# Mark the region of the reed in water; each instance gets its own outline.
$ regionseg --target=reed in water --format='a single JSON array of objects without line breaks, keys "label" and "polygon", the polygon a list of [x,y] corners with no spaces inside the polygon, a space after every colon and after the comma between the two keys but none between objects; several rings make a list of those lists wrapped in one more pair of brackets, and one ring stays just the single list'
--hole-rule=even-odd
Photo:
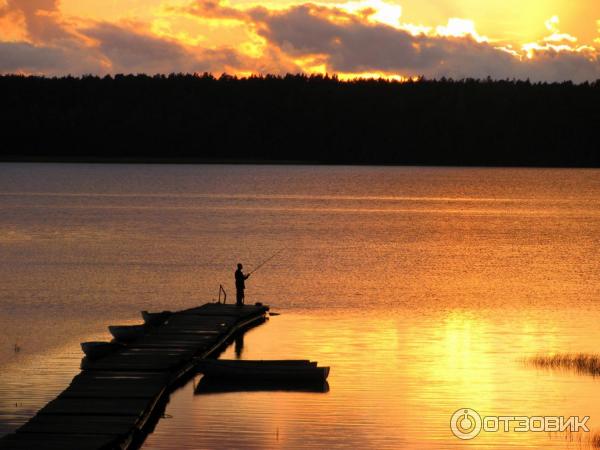
[{"label": "reed in water", "polygon": [[[579,353],[577,354],[558,354],[550,356],[535,356],[528,361],[535,366],[551,369],[564,369],[576,371],[578,373],[588,374],[594,376],[600,376],[600,355],[592,354]],[[600,437],[598,441],[600,447]]]},{"label": "reed in water", "polygon": [[578,448],[583,449],[600,449],[600,433],[595,432],[593,433],[587,433],[573,432],[566,430],[565,432],[553,433],[549,433],[550,440],[563,440],[570,443],[576,444]]}]

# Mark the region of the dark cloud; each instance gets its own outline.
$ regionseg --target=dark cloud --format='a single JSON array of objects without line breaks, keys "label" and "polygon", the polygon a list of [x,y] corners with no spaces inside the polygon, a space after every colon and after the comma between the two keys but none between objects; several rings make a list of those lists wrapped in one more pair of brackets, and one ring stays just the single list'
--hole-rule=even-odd
[{"label": "dark cloud", "polygon": [[558,52],[551,50],[547,50],[542,52],[537,52],[533,58],[524,61],[517,67],[518,71],[518,78],[540,79],[550,81],[565,81],[570,80],[576,82],[590,81],[600,79],[600,60],[599,55],[595,52],[591,53],[565,52]]},{"label": "dark cloud", "polygon": [[41,44],[25,42],[0,42],[0,73],[35,73],[53,75],[72,74],[143,73],[198,72],[216,72],[240,70],[253,61],[243,61],[234,49],[197,49],[191,50],[176,42],[137,31],[128,26],[122,26],[106,23],[98,23],[90,27],[76,31],[81,35],[94,40],[94,45],[84,43],[79,39],[63,39],[57,42],[50,40],[48,44]]},{"label": "dark cloud", "polygon": [[226,70],[243,70],[245,63],[236,50],[230,48],[210,49],[191,49],[184,46],[175,41],[140,32],[126,26],[120,26],[108,23],[99,23],[91,27],[80,30],[81,33],[97,42],[97,50],[111,65],[110,72],[136,73],[203,72],[218,72]]},{"label": "dark cloud", "polygon": [[[233,70],[243,65],[236,50],[225,48],[217,50],[205,49],[190,49],[174,41],[138,31],[128,24],[96,23],[81,30],[66,24],[59,11],[59,0],[7,0],[6,4],[0,8],[0,16],[18,15],[23,18],[26,33],[31,41],[18,43],[0,42],[0,73],[16,72],[57,74],[112,73],[142,73],[196,72]],[[96,45],[92,45],[83,38],[91,38]],[[210,11],[210,4],[204,10]]]},{"label": "dark cloud", "polygon": [[14,72],[56,75],[71,74],[97,73],[102,70],[103,65],[97,54],[87,48],[80,38],[65,25],[58,9],[59,0],[6,0],[4,7],[0,8],[0,16],[7,16],[11,18],[19,17],[23,20],[24,30],[29,42],[0,42],[0,73],[10,73]]},{"label": "dark cloud", "polygon": [[305,4],[282,11],[269,11],[263,8],[252,10],[251,14],[257,25],[257,32],[270,43],[294,57],[318,55],[324,58],[329,71],[350,73],[365,72],[398,73],[407,76],[424,75],[430,78],[449,77],[460,78],[464,77],[527,78],[538,80],[559,81],[570,79],[577,81],[596,79],[600,74],[598,58],[585,53],[545,51],[537,54],[535,58],[522,60],[486,42],[479,42],[471,37],[449,37],[422,35],[415,36],[404,30],[382,24],[370,23],[355,16],[315,5]]},{"label": "dark cloud", "polygon": [[245,66],[243,59],[236,50],[229,48],[222,48],[220,49],[204,49],[199,51],[196,57],[196,67],[195,72],[220,72],[234,68],[240,70]]},{"label": "dark cloud", "polygon": [[24,42],[0,42],[0,73],[28,73],[56,75],[97,73],[102,71],[102,66],[96,57],[81,49],[75,48],[65,48],[46,46],[39,46]]},{"label": "dark cloud", "polygon": [[173,72],[188,72],[194,70],[195,57],[182,46],[177,43],[169,41],[147,34],[140,33],[124,27],[108,23],[99,23],[92,27],[79,31],[98,42],[98,51],[111,62],[113,70],[117,72],[139,72],[156,73],[167,70]]},{"label": "dark cloud", "polygon": [[[469,38],[436,38],[425,36],[413,36],[409,32],[385,25],[366,22],[348,14],[343,21],[332,20],[329,16],[330,9],[311,5],[303,5],[281,12],[267,13],[263,10],[256,11],[253,16],[262,24],[258,28],[258,32],[271,43],[283,49],[290,54],[297,57],[313,54],[326,56],[331,70],[345,72],[379,71],[405,73],[413,74],[447,69],[452,60],[458,58],[462,61],[460,65],[498,52],[487,45],[482,45]],[[501,59],[508,63],[513,57],[505,53]]]},{"label": "dark cloud", "polygon": [[59,49],[44,47],[38,47],[28,43],[22,42],[11,43],[7,42],[0,42],[0,72],[23,72],[23,71],[40,73],[45,72],[54,72],[58,70],[68,70],[70,63],[65,52]]}]

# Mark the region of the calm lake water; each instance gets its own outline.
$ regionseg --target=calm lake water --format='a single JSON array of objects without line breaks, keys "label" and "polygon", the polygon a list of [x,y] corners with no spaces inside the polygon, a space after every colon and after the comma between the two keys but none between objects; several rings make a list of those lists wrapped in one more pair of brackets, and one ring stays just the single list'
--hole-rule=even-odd
[{"label": "calm lake water", "polygon": [[[166,414],[144,444],[145,449],[278,448],[535,448],[556,449],[585,447],[591,435],[503,432],[482,434],[472,441],[460,441],[450,432],[450,418],[459,408],[472,408],[484,416],[588,415],[591,431],[600,433],[600,380],[570,372],[535,369],[523,361],[535,354],[600,351],[600,171],[580,170],[338,167],[0,164],[0,435],[14,430],[63,389],[78,370],[81,340],[108,339],[107,324],[139,322],[139,310],[181,309],[213,300],[221,282],[233,297],[235,264],[241,260],[248,269],[282,248],[283,252],[248,281],[247,301],[263,301],[282,314],[245,334],[242,359],[309,358],[332,367],[327,393],[261,392],[193,395],[197,378],[172,395]],[[223,357],[236,357],[232,348]]]}]

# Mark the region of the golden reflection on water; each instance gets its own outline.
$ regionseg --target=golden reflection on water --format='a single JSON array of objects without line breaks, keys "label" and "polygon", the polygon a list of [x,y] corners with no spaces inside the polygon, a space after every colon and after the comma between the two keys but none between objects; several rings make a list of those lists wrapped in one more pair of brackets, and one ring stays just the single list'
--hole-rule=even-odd
[{"label": "golden reflection on water", "polygon": [[78,343],[68,342],[45,354],[37,353],[32,354],[31,349],[24,348],[7,363],[3,365],[0,374],[0,435],[13,430],[35,415],[40,408],[53,399],[68,386],[72,379],[79,371],[79,362],[82,356]]},{"label": "golden reflection on water", "polygon": [[[600,430],[600,381],[572,373],[543,371],[528,367],[523,361],[526,356],[574,344],[568,329],[557,330],[548,325],[560,319],[561,314],[530,319],[516,315],[509,317],[495,310],[479,314],[459,310],[425,316],[406,311],[402,316],[381,312],[364,315],[319,310],[308,313],[286,312],[247,334],[242,355],[244,359],[310,358],[333,368],[329,379],[330,391],[326,393],[262,392],[195,395],[189,385],[174,394],[166,412],[173,418],[160,422],[155,433],[149,436],[144,448],[214,448],[222,445],[228,448],[425,448],[571,448],[575,445],[562,435],[551,438],[548,433],[483,433],[473,441],[462,442],[450,434],[450,416],[460,408],[472,408],[484,416],[589,415],[591,429]],[[233,346],[221,357],[235,358]],[[571,436],[584,440],[587,436]]]},{"label": "golden reflection on water", "polygon": [[[147,448],[380,448],[566,448],[566,441],[532,433],[499,433],[483,435],[471,442],[460,442],[450,434],[449,417],[459,408],[470,407],[486,415],[591,415],[590,426],[600,429],[598,380],[572,373],[547,371],[525,366],[523,359],[538,354],[577,352],[598,353],[600,348],[600,261],[596,255],[600,242],[600,171],[439,168],[64,165],[0,165],[0,394],[0,432],[17,425],[56,393],[79,364],[79,342],[94,337],[106,340],[108,324],[139,322],[139,310],[183,309],[214,299],[220,282],[232,294],[234,265],[241,260],[248,269],[280,249],[286,250],[248,281],[248,299],[267,302],[285,314],[247,334],[243,358],[311,358],[332,366],[329,393],[246,393],[194,396],[191,383],[173,395],[168,412],[173,418],[162,420],[147,442]],[[31,398],[27,408],[13,409],[10,400]],[[16,340],[24,347],[20,356],[11,352]]]}]

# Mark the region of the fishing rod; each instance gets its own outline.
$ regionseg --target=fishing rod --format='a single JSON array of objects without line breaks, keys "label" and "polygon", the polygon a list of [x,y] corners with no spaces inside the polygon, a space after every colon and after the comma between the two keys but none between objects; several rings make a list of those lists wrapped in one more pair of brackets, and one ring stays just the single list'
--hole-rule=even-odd
[{"label": "fishing rod", "polygon": [[277,255],[285,250],[285,248],[283,248],[279,250],[267,259],[265,260],[261,263],[254,269],[252,271],[248,273],[248,276],[252,274],[258,270],[268,262],[277,256]]}]

